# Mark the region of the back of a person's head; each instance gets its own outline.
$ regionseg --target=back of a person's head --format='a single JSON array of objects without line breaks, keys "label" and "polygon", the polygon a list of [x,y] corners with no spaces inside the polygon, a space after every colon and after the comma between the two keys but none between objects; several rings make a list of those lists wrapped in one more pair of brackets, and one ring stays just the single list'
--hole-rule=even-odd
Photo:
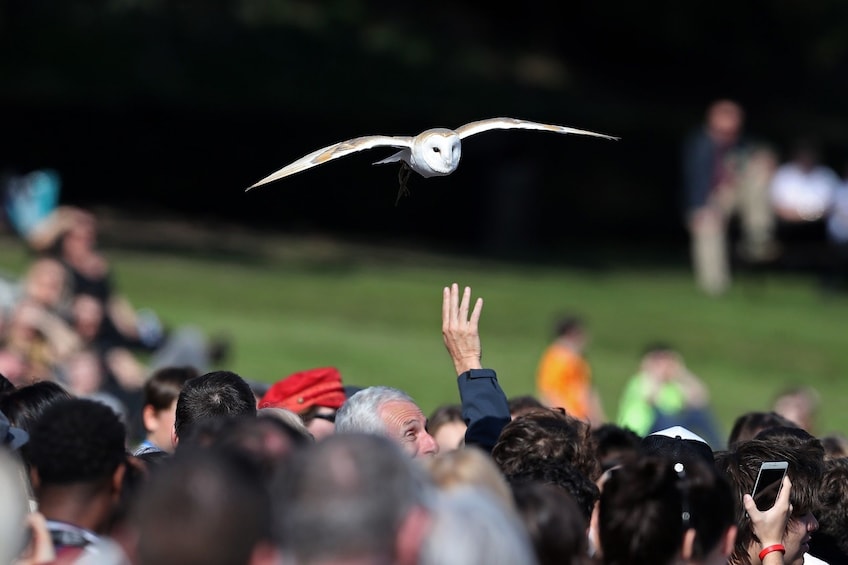
[{"label": "back of a person's head", "polygon": [[807,437],[796,435],[777,435],[770,438],[757,438],[737,443],[730,450],[716,453],[715,466],[729,482],[733,490],[738,530],[733,557],[734,563],[749,564],[748,547],[753,538],[753,533],[751,523],[742,503],[743,496],[752,492],[761,464],[767,461],[788,461],[787,475],[792,483],[790,498],[793,510],[791,520],[819,510],[821,484],[824,472],[824,450],[819,440],[811,436]]},{"label": "back of a person's head", "polygon": [[844,563],[848,558],[848,458],[844,457],[836,459],[826,460],[823,480],[821,487],[821,506],[816,515],[819,525],[819,529],[812,538],[810,542],[810,553],[829,563]]},{"label": "back of a person's head", "polygon": [[144,404],[152,406],[156,410],[166,410],[177,400],[184,385],[190,379],[199,376],[198,370],[192,366],[168,366],[156,370],[145,383],[143,390]]},{"label": "back of a person's head", "polygon": [[510,486],[503,474],[487,453],[479,448],[466,446],[456,450],[447,452],[442,452],[424,462],[437,487],[443,490],[472,486],[486,490],[490,492],[508,506],[512,507],[512,494]]},{"label": "back of a person's head", "polygon": [[18,388],[0,398],[0,409],[14,426],[29,431],[34,425],[46,408],[58,401],[72,398],[71,394],[58,383],[51,381],[40,381]]},{"label": "back of a person's head", "polygon": [[825,459],[839,459],[848,457],[848,437],[840,433],[834,433],[819,437],[825,450]]},{"label": "back of a person's head", "polygon": [[532,565],[536,563],[531,542],[517,515],[512,510],[505,507],[487,491],[468,486],[448,491],[441,491],[435,499],[432,515],[432,523],[421,549],[419,565]]},{"label": "back of a person's head", "polygon": [[30,464],[37,472],[40,485],[67,485],[81,483],[91,483],[111,478],[116,469],[126,460],[126,435],[125,428],[114,411],[105,405],[93,400],[74,398],[57,402],[46,409],[35,425],[30,435],[29,450]]},{"label": "back of a person's head", "polygon": [[584,511],[579,508],[577,502],[564,490],[553,485],[530,481],[513,485],[514,500],[520,516],[533,544],[539,565],[576,565],[586,563],[588,551],[587,522]]},{"label": "back of a person's head", "polygon": [[259,471],[252,463],[234,453],[217,449],[186,449],[164,462],[138,492],[134,502],[132,522],[138,533],[138,565],[224,565],[248,563],[255,548],[260,544],[271,544],[271,522],[270,501]]},{"label": "back of a person's head", "polygon": [[454,422],[464,422],[462,415],[462,409],[460,404],[444,404],[439,406],[431,412],[427,420],[427,425],[428,431],[431,435],[435,435],[437,431],[442,425]]},{"label": "back of a person's head", "polygon": [[592,429],[591,433],[596,447],[596,456],[603,471],[639,456],[641,449],[641,437],[632,430],[609,422]]},{"label": "back of a person's head", "polygon": [[742,414],[736,418],[730,432],[728,439],[728,447],[732,447],[736,443],[752,439],[761,431],[768,428],[780,426],[793,426],[797,425],[775,412],[751,411]]},{"label": "back of a person's head", "polygon": [[256,416],[256,399],[250,386],[241,376],[229,371],[214,371],[187,380],[180,392],[177,403],[175,421],[175,432],[178,439],[187,436],[192,426],[203,420],[226,416]]},{"label": "back of a person's head", "polygon": [[535,465],[526,467],[520,471],[507,475],[508,482],[514,488],[519,485],[530,482],[550,485],[561,489],[573,498],[584,518],[588,522],[595,504],[599,497],[600,492],[596,482],[590,479],[582,472],[567,462],[559,461],[539,461]]},{"label": "back of a person's head", "polygon": [[723,536],[734,523],[734,502],[730,487],[714,468],[699,459],[677,460],[654,456],[646,456],[612,471],[604,485],[599,504],[599,535],[604,562],[608,565],[647,563],[662,565],[673,563],[681,555],[685,531],[691,528],[695,530],[691,560],[698,561],[719,548]]},{"label": "back of a person's head", "polygon": [[345,433],[352,432],[357,433],[386,434],[386,427],[381,417],[381,408],[385,403],[399,401],[415,403],[413,399],[403,391],[395,388],[384,386],[371,386],[358,391],[347,400],[336,413],[335,422],[335,433]]},{"label": "back of a person's head", "polygon": [[518,396],[515,396],[508,399],[508,404],[511,417],[514,418],[522,415],[532,410],[545,408],[544,404],[539,399],[532,395],[522,395]]},{"label": "back of a person's head", "polygon": [[509,476],[521,473],[541,463],[560,462],[568,463],[594,482],[601,474],[600,465],[596,457],[596,450],[590,427],[586,422],[555,410],[543,409],[529,412],[513,420],[504,427],[492,452],[492,456],[505,475]]},{"label": "back of a person's head", "polygon": [[332,435],[295,453],[274,480],[272,490],[275,520],[275,536],[281,549],[301,565],[326,562],[343,557],[373,558],[376,562],[392,560],[397,535],[403,521],[413,509],[425,507],[434,489],[424,469],[407,456],[402,449],[388,438],[371,434],[347,433]]},{"label": "back of a person's head", "polygon": [[270,481],[278,467],[284,464],[295,451],[309,444],[313,441],[289,424],[279,418],[240,416],[222,417],[219,421],[223,424],[210,440],[209,446],[234,451],[251,460],[262,471],[264,479]]}]

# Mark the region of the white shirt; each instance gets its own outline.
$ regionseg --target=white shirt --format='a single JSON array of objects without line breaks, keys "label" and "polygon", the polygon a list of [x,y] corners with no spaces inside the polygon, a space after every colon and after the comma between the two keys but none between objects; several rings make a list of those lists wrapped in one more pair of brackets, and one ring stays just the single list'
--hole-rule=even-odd
[{"label": "white shirt", "polygon": [[806,220],[812,221],[822,218],[828,211],[832,203],[836,189],[840,183],[840,179],[833,170],[828,167],[819,165],[806,172],[794,163],[786,163],[778,168],[772,180],[770,187],[771,198],[774,207],[780,209],[787,209],[793,211]]}]

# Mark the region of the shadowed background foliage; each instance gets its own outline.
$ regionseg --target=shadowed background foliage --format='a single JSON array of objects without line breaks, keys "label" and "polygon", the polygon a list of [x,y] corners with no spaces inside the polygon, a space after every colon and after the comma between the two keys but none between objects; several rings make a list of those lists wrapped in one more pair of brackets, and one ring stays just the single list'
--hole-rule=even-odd
[{"label": "shadowed background foliage", "polygon": [[[122,287],[135,304],[152,307],[171,323],[194,322],[211,331],[227,328],[236,338],[235,371],[267,381],[308,366],[336,363],[355,384],[393,383],[409,389],[428,410],[455,397],[438,331],[440,286],[456,280],[486,297],[486,355],[511,393],[532,392],[532,374],[557,308],[576,308],[588,317],[594,338],[589,351],[609,415],[645,341],[672,339],[713,390],[724,425],[745,408],[764,408],[778,388],[803,380],[824,390],[824,431],[847,428],[838,404],[845,395],[844,298],[822,298],[807,279],[746,274],[726,299],[715,301],[696,294],[686,268],[686,244],[679,204],[680,143],[715,97],[736,97],[747,109],[748,131],[784,152],[797,136],[813,134],[823,142],[826,162],[842,173],[848,160],[848,3],[838,0],[803,3],[786,0],[655,2],[598,1],[513,3],[266,0],[7,0],[0,4],[0,121],[4,130],[0,168],[14,174],[48,166],[62,176],[62,202],[112,208],[125,218],[169,218],[207,228],[200,259],[173,258],[166,250],[181,239],[157,224],[124,222],[104,234]],[[356,154],[245,194],[244,188],[290,161],[326,144],[365,134],[407,134],[499,115],[558,123],[620,136],[621,142],[530,132],[493,132],[466,140],[460,170],[445,179],[411,179],[412,195],[395,206],[397,168],[369,165],[390,152]],[[283,236],[272,261],[252,257],[258,242],[229,236],[237,229]],[[7,244],[2,264],[13,271],[21,266],[20,248]],[[127,245],[153,241],[163,255],[126,252]],[[365,249],[336,246],[339,240],[374,243]],[[417,253],[421,250],[456,253],[454,260]],[[480,258],[518,260],[509,264],[474,264]]]},{"label": "shadowed background foliage", "polygon": [[[831,164],[841,171],[846,156],[848,76],[848,6],[843,2],[628,2],[618,1],[558,3],[531,1],[500,6],[457,1],[426,4],[380,1],[206,0],[180,1],[99,0],[86,2],[9,0],[0,7],[0,73],[5,141],[0,163],[9,171],[51,166],[62,173],[66,201],[120,205],[133,210],[235,220],[295,233],[317,231],[368,237],[413,239],[499,254],[554,253],[569,242],[637,240],[647,244],[683,238],[678,202],[679,146],[682,136],[700,122],[705,105],[716,96],[734,96],[748,108],[750,131],[782,149],[798,135],[812,133],[822,138]],[[243,188],[288,162],[320,146],[367,133],[411,134],[436,125],[451,127],[498,114],[565,124],[622,136],[620,143],[531,132],[496,132],[468,140],[459,172],[444,179],[412,179],[413,197],[394,208],[395,168],[369,166],[389,152],[358,154],[245,195]],[[486,230],[467,220],[470,216],[488,223]]]}]

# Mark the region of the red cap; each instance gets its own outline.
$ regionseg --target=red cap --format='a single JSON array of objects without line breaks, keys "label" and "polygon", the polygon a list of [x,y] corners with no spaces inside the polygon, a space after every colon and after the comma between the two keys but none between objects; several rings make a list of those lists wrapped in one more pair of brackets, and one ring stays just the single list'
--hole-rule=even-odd
[{"label": "red cap", "polygon": [[342,384],[340,371],[333,367],[311,369],[295,373],[273,384],[261,399],[258,407],[275,407],[287,409],[300,414],[313,406],[318,406],[338,409],[345,402],[346,398]]}]

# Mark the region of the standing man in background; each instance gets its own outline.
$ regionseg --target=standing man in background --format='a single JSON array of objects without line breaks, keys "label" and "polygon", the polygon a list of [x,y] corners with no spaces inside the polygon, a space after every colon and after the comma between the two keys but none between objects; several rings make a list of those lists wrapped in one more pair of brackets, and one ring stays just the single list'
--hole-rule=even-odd
[{"label": "standing man in background", "polygon": [[727,99],[714,101],[708,108],[706,122],[686,139],[683,150],[683,176],[687,226],[691,237],[691,253],[696,282],[701,290],[712,296],[724,293],[730,285],[730,265],[728,245],[729,219],[738,212],[741,224],[740,255],[749,262],[763,262],[775,259],[778,253],[774,235],[775,220],[771,205],[768,187],[776,165],[776,160],[772,151],[749,142],[743,135],[744,111],[738,103]]}]

